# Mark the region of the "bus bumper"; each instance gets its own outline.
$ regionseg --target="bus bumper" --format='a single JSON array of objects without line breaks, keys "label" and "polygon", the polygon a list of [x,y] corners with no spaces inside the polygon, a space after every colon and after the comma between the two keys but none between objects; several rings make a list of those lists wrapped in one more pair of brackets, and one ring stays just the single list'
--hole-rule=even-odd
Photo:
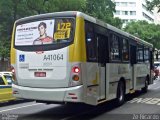
[{"label": "bus bumper", "polygon": [[18,97],[16,98],[20,98],[36,100],[55,102],[84,102],[84,97],[83,92],[84,94],[83,86],[81,86],[83,85],[74,87],[66,88],[53,88],[55,89],[48,88],[44,89],[46,88],[33,88],[20,86],[13,84],[12,86],[13,96]]}]

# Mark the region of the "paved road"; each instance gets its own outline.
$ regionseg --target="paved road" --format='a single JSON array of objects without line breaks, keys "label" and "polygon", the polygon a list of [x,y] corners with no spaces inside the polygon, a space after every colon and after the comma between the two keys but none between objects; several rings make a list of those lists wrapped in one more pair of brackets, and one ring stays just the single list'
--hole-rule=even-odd
[{"label": "paved road", "polygon": [[81,104],[74,106],[76,105],[65,105],[51,104],[47,105],[42,103],[36,103],[33,101],[18,101],[10,103],[6,103],[0,104],[0,116],[1,120],[53,120],[75,120],[79,119],[96,120],[134,120],[132,119],[139,120],[147,120],[145,119],[152,120],[160,120],[160,80],[156,80],[153,85],[151,85],[150,84],[148,93],[144,94],[140,92],[138,92],[135,94],[131,95],[127,95],[127,99],[125,104],[117,108],[114,104],[114,100],[108,103],[96,107],[85,105],[81,105]]}]

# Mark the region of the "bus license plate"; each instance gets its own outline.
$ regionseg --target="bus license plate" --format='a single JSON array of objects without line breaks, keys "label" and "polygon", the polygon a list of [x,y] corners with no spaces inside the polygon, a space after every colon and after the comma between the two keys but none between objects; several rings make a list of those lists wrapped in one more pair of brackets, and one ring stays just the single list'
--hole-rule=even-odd
[{"label": "bus license plate", "polygon": [[36,72],[34,73],[35,77],[46,77],[46,72]]}]

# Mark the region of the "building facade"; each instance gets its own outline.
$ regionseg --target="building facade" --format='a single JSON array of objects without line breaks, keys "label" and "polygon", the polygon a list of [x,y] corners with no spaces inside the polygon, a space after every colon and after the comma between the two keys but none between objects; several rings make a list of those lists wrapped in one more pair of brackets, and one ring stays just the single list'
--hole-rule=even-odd
[{"label": "building facade", "polygon": [[156,24],[160,24],[160,13],[158,13],[158,8],[155,8],[154,11],[154,16],[155,18],[154,23]]},{"label": "building facade", "polygon": [[146,3],[146,1],[144,0],[111,0],[115,3],[116,7],[116,12],[114,13],[114,17],[118,17],[123,20],[124,25],[128,23],[128,22],[140,20],[144,20],[148,22],[149,23],[154,23],[155,21],[155,17],[154,12],[147,10]]}]

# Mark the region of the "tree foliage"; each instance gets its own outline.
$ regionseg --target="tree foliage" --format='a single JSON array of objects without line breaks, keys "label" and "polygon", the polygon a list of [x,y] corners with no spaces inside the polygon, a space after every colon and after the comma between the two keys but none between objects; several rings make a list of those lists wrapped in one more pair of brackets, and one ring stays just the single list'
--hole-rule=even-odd
[{"label": "tree foliage", "polygon": [[120,28],[121,28],[122,24],[121,20],[118,18],[113,18],[113,12],[115,11],[115,7],[114,3],[110,0],[0,0],[0,56],[3,57],[7,57],[9,56],[10,42],[13,24],[14,24],[15,20],[28,16],[46,13],[62,11],[80,11],[86,13],[104,21]]},{"label": "tree foliage", "polygon": [[25,15],[29,15],[27,9],[24,4],[21,0],[1,0],[0,3],[0,54],[3,60],[4,57],[8,57],[9,55],[10,41],[11,37],[12,29],[14,22],[17,18],[24,17]]},{"label": "tree foliage", "polygon": [[105,22],[117,27],[120,28],[122,27],[122,23],[120,19],[118,18],[113,18],[114,14],[113,16],[113,12],[115,12],[115,4],[110,0],[87,0],[86,6],[86,10],[84,12],[90,15],[102,20],[102,21],[106,21]]},{"label": "tree foliage", "polygon": [[158,8],[158,12],[160,12],[160,0],[151,0],[153,1],[146,0],[147,5],[149,10],[153,10],[156,6]]},{"label": "tree foliage", "polygon": [[138,21],[136,22],[132,22],[127,25],[124,29],[125,31],[131,33],[131,34],[136,36],[144,40],[153,44],[154,46],[155,47],[160,49],[160,38],[159,40],[160,32],[160,25],[150,24],[145,21]]},{"label": "tree foliage", "polygon": [[85,8],[86,2],[86,0],[26,0],[25,2],[27,7],[32,11],[33,11],[34,14],[39,14],[52,12],[65,11],[81,11]]}]

